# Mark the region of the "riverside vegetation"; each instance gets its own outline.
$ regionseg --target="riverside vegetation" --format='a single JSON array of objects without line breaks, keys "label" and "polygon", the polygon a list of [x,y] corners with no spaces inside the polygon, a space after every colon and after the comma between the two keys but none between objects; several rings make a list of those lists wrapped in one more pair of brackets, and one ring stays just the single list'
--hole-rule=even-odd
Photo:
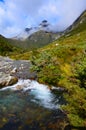
[{"label": "riverside vegetation", "polygon": [[[7,45],[6,46],[4,51],[3,52],[1,51],[2,49],[0,44],[0,54],[6,54],[15,59],[25,59],[29,60],[30,58],[32,65],[31,70],[37,72],[37,77],[39,82],[42,83],[50,85],[52,85],[63,88],[65,89],[64,96],[67,102],[67,104],[61,107],[67,115],[69,122],[71,125],[77,128],[82,127],[82,128],[86,127],[86,12],[84,12],[82,16],[78,19],[78,24],[76,21],[75,27],[69,30],[66,31],[68,32],[64,32],[64,35],[57,40],[49,44],[44,47],[32,50],[33,51],[28,51],[24,53],[24,52],[25,50],[22,51],[23,53],[22,55],[20,49],[14,47],[14,50]],[[6,50],[7,46],[9,48]],[[18,51],[15,50],[18,49]],[[7,52],[8,50],[9,52],[9,53]]]}]

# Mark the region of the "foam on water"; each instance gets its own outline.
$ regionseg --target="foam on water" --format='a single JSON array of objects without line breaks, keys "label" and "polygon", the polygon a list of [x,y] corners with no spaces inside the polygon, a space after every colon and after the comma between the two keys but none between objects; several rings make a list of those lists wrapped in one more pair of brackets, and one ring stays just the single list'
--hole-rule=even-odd
[{"label": "foam on water", "polygon": [[28,94],[33,96],[34,97],[30,100],[33,102],[39,104],[39,105],[49,109],[55,109],[59,108],[60,105],[58,103],[59,99],[56,99],[55,101],[55,96],[51,91],[48,86],[41,84],[40,85],[37,81],[31,80],[24,80],[20,79],[17,84],[11,86],[7,86],[7,87],[1,89],[0,91],[4,91],[10,89],[14,91],[19,90],[18,87],[19,86],[21,86],[20,90],[25,91],[23,92],[28,92]]}]

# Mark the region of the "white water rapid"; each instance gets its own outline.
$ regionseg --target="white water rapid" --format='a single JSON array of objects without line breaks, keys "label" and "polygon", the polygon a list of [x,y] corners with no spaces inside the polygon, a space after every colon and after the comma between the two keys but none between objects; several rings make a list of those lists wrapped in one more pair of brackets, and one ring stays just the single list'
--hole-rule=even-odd
[{"label": "white water rapid", "polygon": [[40,85],[37,81],[31,80],[27,79],[29,80],[24,80],[20,79],[17,84],[10,86],[5,87],[1,89],[0,90],[1,91],[9,90],[9,89],[13,91],[20,91],[27,92],[30,96],[34,97],[30,100],[34,103],[39,104],[39,105],[44,107],[45,108],[52,109],[56,109],[60,107],[60,105],[58,103],[59,99],[57,98],[56,100],[55,96],[51,91],[48,86],[41,84]]}]

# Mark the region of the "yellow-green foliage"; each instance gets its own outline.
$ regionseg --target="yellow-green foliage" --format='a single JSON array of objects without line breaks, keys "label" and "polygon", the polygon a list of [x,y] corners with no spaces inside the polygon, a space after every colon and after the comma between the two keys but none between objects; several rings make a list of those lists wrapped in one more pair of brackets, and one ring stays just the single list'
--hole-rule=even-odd
[{"label": "yellow-green foliage", "polygon": [[37,71],[38,76],[38,80],[43,83],[46,83],[58,86],[63,87],[65,88],[67,92],[64,96],[68,104],[62,107],[66,112],[71,125],[78,127],[86,127],[86,21],[85,21],[73,30],[68,35],[68,33],[63,36],[59,39],[55,41],[49,45],[44,47],[32,54],[32,58],[31,58],[33,66],[32,67],[33,70]]},{"label": "yellow-green foliage", "polygon": [[66,64],[61,65],[61,70],[64,74],[65,75],[69,77],[70,76],[72,76],[71,67],[70,65],[66,63]]},{"label": "yellow-green foliage", "polygon": [[22,59],[20,60],[29,60],[31,55],[31,52],[25,52],[21,50],[21,51],[15,54],[16,53],[12,53],[10,56],[10,58],[18,60]]}]

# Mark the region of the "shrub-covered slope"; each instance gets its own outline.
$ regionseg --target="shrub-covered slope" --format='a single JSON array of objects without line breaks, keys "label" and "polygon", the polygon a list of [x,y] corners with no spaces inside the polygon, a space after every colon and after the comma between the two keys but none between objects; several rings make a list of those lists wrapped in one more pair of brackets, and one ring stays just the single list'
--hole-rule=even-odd
[{"label": "shrub-covered slope", "polygon": [[[36,71],[37,71],[38,76],[38,80],[43,83],[46,83],[52,85],[59,86],[65,88],[66,92],[64,95],[68,103],[67,105],[62,107],[66,114],[67,114],[70,124],[76,127],[86,127],[86,12],[84,12],[79,18],[76,22],[76,25],[75,22],[72,26],[74,27],[70,30],[72,31],[67,31],[64,36],[60,38],[61,39],[55,41],[51,44],[39,50],[35,51],[33,51],[32,60],[33,67],[31,68]],[[81,20],[82,22],[79,21]]]},{"label": "shrub-covered slope", "polygon": [[6,56],[9,55],[13,54],[13,55],[21,52],[22,51],[18,48],[10,44],[9,40],[4,37],[0,35],[0,55]]}]

